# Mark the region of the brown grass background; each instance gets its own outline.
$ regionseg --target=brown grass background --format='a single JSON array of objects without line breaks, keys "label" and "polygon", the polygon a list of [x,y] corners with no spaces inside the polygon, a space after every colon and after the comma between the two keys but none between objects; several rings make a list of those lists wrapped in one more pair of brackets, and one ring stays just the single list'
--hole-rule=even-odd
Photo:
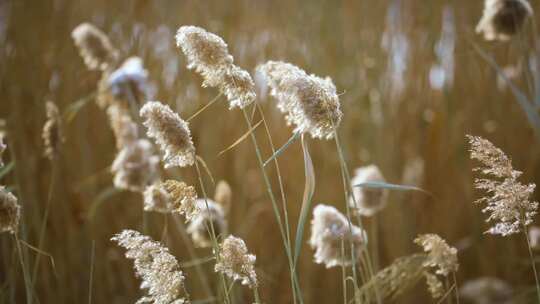
[{"label": "brown grass background", "polygon": [[[378,164],[389,182],[404,183],[405,168],[419,158],[424,163],[417,185],[433,193],[435,200],[418,193],[391,193],[389,206],[377,217],[380,265],[388,265],[394,258],[418,251],[412,240],[419,233],[436,232],[460,249],[460,282],[483,275],[500,276],[518,289],[531,284],[532,278],[522,236],[503,238],[481,234],[487,228],[482,213],[471,203],[481,194],[474,191],[465,134],[483,135],[511,155],[516,168],[525,171],[523,181],[540,182],[539,146],[523,113],[508,90],[498,90],[496,73],[473,51],[468,41],[475,40],[503,66],[522,62],[525,51],[516,43],[484,43],[474,33],[474,27],[481,15],[483,1],[413,1],[403,0],[363,1],[344,0],[278,1],[229,0],[225,1],[67,0],[2,0],[0,6],[0,118],[5,119],[9,149],[5,161],[15,161],[15,168],[1,182],[13,188],[24,209],[22,239],[36,247],[50,191],[50,211],[43,249],[54,257],[56,273],[47,258],[42,256],[35,289],[35,303],[87,303],[93,247],[95,253],[92,294],[92,303],[132,303],[141,295],[130,262],[123,258],[123,251],[109,241],[111,236],[125,228],[141,229],[141,196],[128,192],[114,192],[108,168],[116,154],[113,135],[108,126],[106,114],[90,102],[65,129],[67,137],[59,159],[52,163],[42,156],[41,129],[45,120],[45,101],[52,100],[62,109],[94,91],[99,74],[87,71],[70,38],[70,31],[81,22],[90,21],[107,32],[124,57],[135,55],[142,57],[150,74],[155,98],[171,105],[185,118],[218,94],[215,90],[200,88],[201,78],[185,68],[185,59],[174,44],[174,34],[179,25],[199,25],[225,38],[237,64],[251,72],[256,65],[271,59],[289,61],[311,73],[332,77],[340,93],[345,118],[339,130],[350,170],[369,163]],[[216,155],[247,131],[240,112],[227,110],[226,102],[216,103],[192,121],[191,127],[197,151],[206,161],[215,179],[226,179],[234,191],[230,225],[231,232],[245,239],[250,250],[256,255],[264,303],[292,303],[287,263],[279,234],[257,165],[252,145],[247,141],[220,157]],[[313,201],[345,208],[337,154],[333,141],[309,140],[318,183]],[[313,264],[312,250],[306,245],[302,252],[299,271],[305,303],[341,303],[341,271]],[[452,10],[456,35],[454,86],[441,91],[431,89],[428,76],[431,66],[437,62],[434,48],[441,34],[443,10]],[[4,304],[25,302],[23,280],[11,237],[0,234],[0,298]],[[304,183],[301,147],[297,142],[279,158],[287,196],[290,222],[297,222]],[[165,242],[180,261],[190,261],[187,246],[171,218],[151,214],[148,234]],[[399,78],[405,83],[402,92],[396,92],[390,69],[392,60],[382,43],[383,36],[394,37],[400,31],[408,44],[407,67]],[[291,133],[271,99],[261,98],[276,146],[286,142]],[[193,268],[186,268],[192,300],[207,298]],[[431,303],[422,282],[419,287],[397,302],[401,303]],[[164,171],[165,176],[182,178],[196,185],[194,169]],[[250,303],[250,292],[236,287],[236,303]],[[268,158],[268,144],[261,127],[256,133]],[[37,254],[25,249],[26,262],[33,266]],[[210,250],[196,250],[198,257],[210,256]],[[375,222],[366,222],[371,231]],[[211,265],[206,265],[210,277]]]}]

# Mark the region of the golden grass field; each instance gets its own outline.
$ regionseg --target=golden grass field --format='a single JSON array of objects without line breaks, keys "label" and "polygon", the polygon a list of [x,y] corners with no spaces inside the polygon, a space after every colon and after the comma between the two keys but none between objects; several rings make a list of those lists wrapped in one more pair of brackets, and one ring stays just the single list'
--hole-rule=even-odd
[{"label": "golden grass field", "polygon": [[[44,157],[41,133],[45,119],[45,101],[54,101],[62,113],[74,103],[95,93],[100,74],[86,69],[71,38],[71,31],[81,22],[91,22],[104,31],[119,50],[122,58],[140,55],[149,74],[153,99],[166,103],[182,117],[189,117],[219,93],[215,88],[201,88],[201,77],[186,68],[186,60],[173,38],[179,25],[198,25],[224,38],[237,65],[252,73],[257,65],[272,59],[294,63],[309,73],[331,77],[337,88],[344,117],[338,131],[349,170],[372,163],[378,165],[389,183],[414,185],[431,193],[391,191],[387,208],[363,222],[370,236],[378,235],[369,247],[379,268],[389,265],[395,258],[422,251],[412,240],[420,233],[437,233],[459,250],[458,284],[483,276],[499,277],[509,283],[518,293],[534,286],[526,244],[521,234],[505,237],[483,234],[489,227],[480,208],[472,203],[484,194],[473,188],[473,174],[466,134],[485,137],[508,154],[525,183],[540,183],[540,145],[525,114],[507,86],[502,85],[496,71],[474,50],[474,44],[486,52],[502,67],[527,65],[527,57],[534,51],[527,39],[488,43],[473,31],[482,13],[483,1],[411,1],[401,0],[367,1],[337,0],[288,1],[106,0],[0,0],[0,115],[8,149],[3,161],[13,166],[0,180],[17,196],[23,209],[19,239],[51,257],[22,244],[23,259],[32,274],[39,255],[31,302],[26,296],[25,285],[14,239],[9,233],[0,234],[0,303],[134,303],[142,294],[130,260],[124,258],[124,251],[109,239],[124,228],[143,230],[142,195],[114,189],[109,169],[118,150],[105,113],[90,99],[64,127],[65,139],[58,158],[52,161]],[[229,216],[229,232],[244,239],[250,251],[257,257],[256,270],[259,277],[261,298],[264,303],[292,303],[287,259],[252,144],[247,139],[225,153],[217,155],[247,132],[241,111],[229,110],[224,98],[189,121],[197,152],[205,161],[214,179],[228,181],[234,195]],[[327,268],[313,262],[313,251],[308,245],[309,231],[307,227],[297,270],[305,304],[343,303],[341,268]],[[334,141],[308,139],[316,180],[313,204],[326,203],[346,212],[339,159]],[[195,249],[172,215],[146,213],[145,233],[166,245],[182,264],[212,256],[211,249]],[[296,231],[304,189],[304,160],[299,140],[278,157],[292,232]],[[268,93],[258,87],[257,91],[275,146],[282,146],[292,134]],[[192,303],[211,303],[194,267],[183,267]],[[391,303],[434,303],[422,282]],[[162,175],[194,185],[200,192],[194,168],[162,170]],[[250,291],[237,284],[233,291],[234,303],[253,303]],[[255,130],[265,159],[272,154],[264,129]],[[512,79],[520,89],[530,93],[524,72]],[[277,197],[279,188],[274,166],[267,167]],[[203,174],[209,196],[213,196],[213,184],[207,174]],[[213,276],[213,263],[201,264],[206,275]],[[441,88],[436,86],[441,74],[446,77]],[[531,1],[533,8],[539,8],[536,0]],[[220,288],[211,280],[211,289]]]}]

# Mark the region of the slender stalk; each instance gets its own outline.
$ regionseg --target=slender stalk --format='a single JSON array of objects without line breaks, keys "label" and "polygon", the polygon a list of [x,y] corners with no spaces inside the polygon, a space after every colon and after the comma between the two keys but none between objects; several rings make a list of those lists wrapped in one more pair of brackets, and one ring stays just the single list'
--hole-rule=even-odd
[{"label": "slender stalk", "polygon": [[[208,214],[212,214],[209,207],[207,199],[207,194],[199,167],[198,160],[195,160],[195,166],[198,179],[204,199]],[[212,220],[210,220],[210,227],[207,227],[207,230],[209,230],[211,238],[213,244],[213,248],[214,254],[217,261],[219,254],[219,247],[217,241],[217,237],[215,233],[215,229]],[[231,303],[224,275],[220,271],[219,275],[224,289],[225,295],[225,299],[223,299],[225,303]]]},{"label": "slender stalk", "polygon": [[[334,137],[339,158],[343,184],[344,186],[345,203],[350,233],[352,234],[351,212],[350,207],[348,203],[348,199],[350,196],[353,200],[354,205],[356,205],[356,199],[354,195],[349,195],[352,191],[351,184],[351,180],[350,176],[341,146],[337,129],[334,133]],[[371,260],[370,255],[367,250],[363,250],[361,257],[365,264],[369,268],[367,269],[369,276],[363,280],[366,281],[373,276],[373,268]],[[359,289],[358,288],[357,278],[356,273],[356,263],[355,259],[356,255],[354,252],[354,247],[351,241],[351,255],[353,258],[353,275],[355,282],[355,288]],[[374,287],[377,300],[378,304],[382,304],[377,287]],[[362,219],[358,218],[358,222],[359,226],[363,229]]]},{"label": "slender stalk", "polygon": [[532,248],[530,242],[529,236],[528,236],[526,227],[523,224],[523,229],[522,229],[526,239],[529,255],[531,262],[532,268],[534,275],[536,286],[537,295],[539,303],[540,303],[540,285],[538,276],[535,263],[534,257],[532,252]]},{"label": "slender stalk", "polygon": [[32,289],[31,280],[29,277],[28,269],[25,265],[23,257],[19,239],[16,233],[13,234],[16,245],[19,260],[23,273],[23,277],[25,285],[25,289],[26,293],[27,303],[32,303],[33,301]]},{"label": "slender stalk", "polygon": [[255,302],[255,304],[262,304],[262,303],[260,299],[259,291],[258,290],[258,286],[257,288],[256,286],[252,288],[253,290]]},{"label": "slender stalk", "polygon": [[[285,224],[286,239],[288,244],[289,248],[292,248],[291,241],[290,230],[290,226],[288,218],[287,202],[284,189],[281,172],[277,158],[274,158],[274,162],[276,170],[282,203],[282,207]],[[270,130],[265,118],[264,113],[259,103],[256,103],[256,107],[261,116],[267,137],[272,151],[273,156],[276,152],[275,146],[273,142]],[[293,292],[293,303],[297,303],[296,294],[300,292],[299,286],[295,286],[298,288],[297,292]],[[291,281],[297,281],[295,278],[297,272],[291,272]]]},{"label": "slender stalk", "polygon": [[92,247],[90,271],[89,283],[88,294],[88,303],[90,304],[92,303],[92,299],[93,281],[94,271],[95,251],[95,241],[92,242]]},{"label": "slender stalk", "polygon": [[[292,288],[293,294],[296,293],[295,299],[296,297],[300,303],[303,303],[298,282],[293,264],[293,260],[291,252],[291,248],[287,242],[287,238],[279,210],[272,188],[270,181],[266,172],[264,168],[264,163],[259,146],[256,137],[252,132],[250,135],[255,149],[258,162],[266,187],[268,194],[270,198],[275,216],[279,226],[280,232],[287,256],[288,258],[290,271],[291,271]],[[245,109],[243,109],[243,114],[249,129],[252,130],[252,124],[247,113]]]},{"label": "slender stalk", "polygon": [[[341,263],[342,276],[343,290],[343,303],[346,304],[347,304],[347,288],[346,269],[344,263]],[[341,244],[341,251],[342,259],[345,260],[345,251],[344,240],[342,237]]]},{"label": "slender stalk", "polygon": [[458,283],[456,276],[456,272],[452,272],[453,280],[455,288],[455,294],[456,300],[456,304],[460,304],[459,296],[459,292]]}]

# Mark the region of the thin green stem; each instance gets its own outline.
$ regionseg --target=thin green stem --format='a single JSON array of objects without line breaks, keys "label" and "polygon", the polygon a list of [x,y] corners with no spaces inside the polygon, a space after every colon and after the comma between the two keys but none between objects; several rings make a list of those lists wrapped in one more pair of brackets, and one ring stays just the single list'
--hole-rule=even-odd
[{"label": "thin green stem", "polygon": [[529,255],[531,262],[532,268],[534,275],[538,300],[540,304],[540,285],[538,276],[535,263],[534,257],[532,251],[532,249],[526,227],[523,224],[523,232],[527,241],[527,244]]},{"label": "thin green stem", "polygon": [[[297,293],[295,298],[298,298],[299,302],[303,303],[298,282],[293,264],[293,260],[291,252],[291,248],[287,242],[287,238],[279,210],[279,208],[274,195],[270,181],[266,172],[264,168],[264,163],[258,143],[256,138],[253,132],[250,135],[250,136],[254,146],[259,166],[266,186],[267,192],[270,198],[275,216],[278,223],[278,225],[289,263],[289,267],[292,274],[291,276],[292,280],[292,289],[293,293]],[[242,109],[243,114],[249,129],[252,130],[252,124],[250,119],[245,109]]]}]

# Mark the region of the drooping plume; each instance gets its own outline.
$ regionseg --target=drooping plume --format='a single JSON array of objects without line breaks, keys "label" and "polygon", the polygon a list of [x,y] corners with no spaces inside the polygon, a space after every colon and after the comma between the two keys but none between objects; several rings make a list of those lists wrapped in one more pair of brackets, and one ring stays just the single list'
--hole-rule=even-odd
[{"label": "drooping plume", "polygon": [[483,174],[486,178],[477,178],[475,181],[475,187],[486,192],[486,196],[476,201],[476,203],[484,203],[487,205],[481,211],[490,215],[486,221],[496,223],[486,233],[505,236],[520,232],[525,227],[531,224],[538,208],[538,202],[532,201],[530,198],[533,193],[535,188],[535,184],[522,184],[517,179],[521,176],[522,172],[515,170],[512,166],[511,160],[505,155],[503,151],[496,147],[489,141],[480,137],[468,136],[471,147],[471,158],[479,161],[483,165],[475,170]]},{"label": "drooping plume", "polygon": [[476,32],[482,34],[486,40],[494,40],[507,41],[521,30],[527,19],[533,15],[533,11],[531,6],[527,0],[485,0],[483,15],[476,28]]},{"label": "drooping plume", "polygon": [[200,211],[197,215],[193,217],[187,228],[187,231],[191,236],[196,247],[212,247],[212,239],[211,235],[213,227],[216,238],[221,235],[225,235],[227,230],[227,222],[225,217],[225,213],[221,205],[210,199],[198,199],[196,203]]},{"label": "drooping plume", "polygon": [[219,254],[217,262],[215,266],[215,271],[220,272],[228,276],[235,281],[241,281],[242,284],[254,289],[258,284],[257,276],[253,266],[257,258],[253,255],[248,253],[247,247],[245,243],[242,239],[236,237],[232,236],[227,237],[220,246]]},{"label": "drooping plume", "polygon": [[360,214],[364,216],[372,216],[381,210],[384,209],[387,203],[388,195],[388,189],[361,187],[356,186],[363,183],[378,182],[386,182],[379,168],[375,164],[362,167],[355,169],[355,176],[351,179],[352,193],[353,197],[349,197],[349,203],[352,208]]},{"label": "drooping plume", "polygon": [[130,144],[125,146],[118,154],[113,162],[111,170],[114,175],[114,183],[115,187],[136,192],[141,192],[149,185],[155,182],[159,177],[159,156],[155,155],[153,149],[152,145],[147,139],[140,139]]},{"label": "drooping plume", "polygon": [[222,38],[199,27],[193,26],[183,26],[178,29],[176,37],[177,46],[182,49],[188,61],[188,68],[193,69],[203,77],[203,87],[217,87],[227,98],[231,109],[236,107],[243,108],[252,103],[256,98],[254,82],[248,72],[233,64],[233,57],[229,53],[227,45]]},{"label": "drooping plume", "polygon": [[62,119],[58,108],[55,103],[48,101],[46,104],[46,112],[47,120],[43,128],[42,134],[42,138],[44,143],[44,154],[47,158],[51,160],[57,157],[59,150],[60,146],[64,140],[62,124]]},{"label": "drooping plume", "polygon": [[[327,268],[344,265],[346,266],[352,263],[350,246],[351,242],[354,246],[357,258],[367,243],[367,235],[362,229],[349,223],[346,217],[335,208],[327,205],[319,204],[314,208],[313,217],[311,224],[311,236],[309,243],[316,251],[314,257],[317,264],[325,264]],[[346,250],[342,251],[343,247]]]},{"label": "drooping plume", "polygon": [[0,233],[5,232],[9,232],[13,234],[17,233],[20,219],[21,215],[21,208],[16,197],[11,193],[6,190],[4,186],[0,186]]},{"label": "drooping plume", "polygon": [[277,106],[280,111],[286,114],[286,119],[289,124],[295,125],[294,132],[303,133],[310,133],[313,138],[329,139],[333,137],[336,129],[339,125],[343,116],[335,86],[329,77],[323,79],[314,75],[309,75],[301,69],[291,64],[277,61],[269,61],[256,69],[264,75],[271,89],[271,95],[276,98],[278,102]]},{"label": "drooping plume", "polygon": [[93,25],[89,23],[82,23],[73,30],[71,35],[77,47],[79,48],[79,52],[85,63],[90,70],[99,70],[103,71],[114,65],[118,58],[118,51],[114,48],[109,39],[103,32]]},{"label": "drooping plume", "polygon": [[158,242],[133,230],[125,230],[111,238],[119,245],[127,250],[125,255],[129,259],[133,260],[136,275],[142,279],[141,289],[146,289],[148,294],[137,301],[137,303],[178,304],[189,303],[189,298],[184,285],[185,277],[175,257],[169,253],[168,249]]},{"label": "drooping plume", "polygon": [[190,131],[188,127],[188,123],[181,119],[179,115],[173,111],[169,106],[156,101],[152,101],[145,104],[140,111],[140,116],[145,120],[143,124],[147,127],[147,135],[154,139],[164,153],[164,158],[165,168],[176,167],[184,167],[193,165],[195,160],[195,148],[192,141]]}]

